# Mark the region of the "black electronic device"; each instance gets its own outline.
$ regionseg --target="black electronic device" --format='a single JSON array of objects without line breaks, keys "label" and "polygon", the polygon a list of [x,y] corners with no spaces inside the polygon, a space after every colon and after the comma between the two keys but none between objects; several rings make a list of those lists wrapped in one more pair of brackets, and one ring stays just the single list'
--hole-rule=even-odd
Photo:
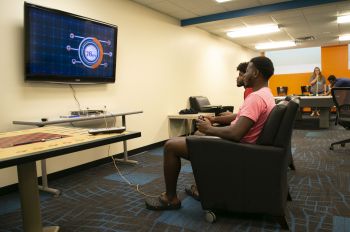
[{"label": "black electronic device", "polygon": [[125,131],[127,129],[124,127],[112,127],[108,128],[101,128],[91,129],[87,132],[90,134],[94,135],[98,134],[115,133],[121,133]]},{"label": "black electronic device", "polygon": [[118,30],[117,26],[69,13],[28,3],[24,3],[24,9],[25,41],[25,81],[70,83],[115,83],[117,39]]},{"label": "black electronic device", "polygon": [[84,116],[93,115],[97,115],[105,113],[105,111],[103,110],[93,110],[87,109],[87,110],[71,111],[71,115],[78,116]]}]

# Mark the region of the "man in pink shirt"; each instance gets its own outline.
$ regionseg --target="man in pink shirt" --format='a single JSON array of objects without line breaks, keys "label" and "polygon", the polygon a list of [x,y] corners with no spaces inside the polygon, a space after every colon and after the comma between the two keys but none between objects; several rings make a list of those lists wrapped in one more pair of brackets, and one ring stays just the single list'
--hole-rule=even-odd
[{"label": "man in pink shirt", "polygon": [[[221,137],[221,138],[238,142],[251,143],[255,143],[262,130],[263,126],[275,104],[273,96],[268,86],[268,81],[274,72],[274,68],[270,59],[266,57],[261,56],[250,59],[244,78],[244,86],[253,88],[253,92],[246,98],[237,115],[230,125],[223,127],[214,127],[208,118],[203,117],[197,120],[197,127],[200,132],[208,135]],[[164,210],[179,209],[181,206],[181,202],[177,196],[176,191],[177,181],[181,166],[181,158],[189,159],[185,137],[177,137],[168,140],[164,147],[164,175],[166,188],[166,192],[162,194],[157,198],[146,198],[146,208],[152,210]]]},{"label": "man in pink shirt", "polygon": [[[244,84],[244,75],[246,72],[249,62],[242,62],[236,68],[239,73],[236,79],[237,87],[241,87],[243,86],[245,90],[244,93],[244,100],[251,92],[252,94],[253,90],[251,87],[245,87]],[[221,125],[222,126],[224,125],[228,125],[235,119],[236,115],[231,112],[224,112],[219,115],[220,116],[206,117],[211,121],[212,125],[213,123],[217,123]],[[194,134],[197,135],[201,135],[203,134],[198,132],[198,131]]]}]

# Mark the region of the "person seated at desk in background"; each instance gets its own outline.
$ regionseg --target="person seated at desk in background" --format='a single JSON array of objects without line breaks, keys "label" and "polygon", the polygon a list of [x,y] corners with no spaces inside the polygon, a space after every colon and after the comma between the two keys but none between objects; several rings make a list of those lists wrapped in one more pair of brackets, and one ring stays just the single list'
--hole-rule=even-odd
[{"label": "person seated at desk in background", "polygon": [[334,87],[350,87],[350,79],[348,78],[337,78],[333,75],[331,75],[326,79],[328,80],[330,84],[330,88],[327,93],[326,95],[330,95],[331,93],[331,89]]},{"label": "person seated at desk in background", "polygon": [[[242,87],[242,85],[245,89],[244,94],[244,99],[251,93],[253,92],[253,89],[249,87],[244,87],[244,84],[243,77],[246,71],[248,64],[248,62],[242,62],[236,68],[239,73],[236,79],[237,87]],[[227,125],[233,120],[232,117],[234,114],[231,112],[224,112],[219,115],[221,116],[216,117],[212,117],[212,119],[217,118],[221,118],[221,123],[219,122],[215,122],[223,125]],[[225,117],[225,116],[231,116],[226,118]],[[226,123],[223,123],[224,122]]]},{"label": "person seated at desk in background", "polygon": [[[275,104],[274,98],[268,86],[268,81],[274,72],[273,64],[269,58],[261,56],[250,59],[244,78],[244,87],[252,87],[253,91],[245,100],[243,104],[240,108],[238,114],[229,126],[221,127],[213,127],[208,119],[203,118],[197,119],[197,126],[199,131],[207,135],[216,136],[233,141],[245,143],[255,143],[258,138],[267,119]],[[185,136],[168,139],[164,147],[164,173],[166,192],[162,194],[157,198],[145,198],[146,209],[155,210],[164,210],[179,209],[181,206],[181,202],[177,195],[176,187],[179,174],[181,167],[181,158],[189,159]]]},{"label": "person seated at desk in background", "polygon": [[245,89],[244,94],[244,98],[245,100],[247,96],[253,92],[253,89],[250,87],[245,87],[244,84],[244,74],[246,73],[247,67],[249,63],[250,62],[241,62],[237,67],[237,71],[239,71],[239,74],[236,79],[237,87],[242,87],[242,85]]},{"label": "person seated at desk in background", "polygon": [[[322,95],[326,94],[326,80],[324,76],[322,74],[319,67],[315,67],[312,75],[311,76],[309,81],[311,86],[311,93],[314,95]],[[316,107],[312,107],[312,112],[310,116],[319,116],[320,114]]]}]

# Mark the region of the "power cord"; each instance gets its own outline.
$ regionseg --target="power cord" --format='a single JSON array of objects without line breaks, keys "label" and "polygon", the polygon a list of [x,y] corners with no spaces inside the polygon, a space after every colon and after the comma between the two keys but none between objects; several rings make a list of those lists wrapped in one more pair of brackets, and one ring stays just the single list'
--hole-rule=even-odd
[{"label": "power cord", "polygon": [[[142,195],[146,196],[147,197],[158,197],[158,195],[150,195],[143,192],[140,188],[140,184],[134,184],[125,177],[120,170],[117,165],[117,162],[114,156],[112,155],[110,155],[110,151],[111,145],[108,145],[108,149],[107,153],[108,157],[111,157],[113,164],[118,174],[124,181],[126,183],[130,186],[134,188],[135,188],[136,191]],[[104,119],[106,128],[108,127],[108,123],[106,118],[106,114],[108,113],[106,106],[103,107],[105,108]],[[113,128],[114,127],[116,123],[116,117],[113,117],[114,119],[112,123]]]},{"label": "power cord", "polygon": [[[114,166],[116,169],[120,177],[130,186],[134,188],[135,188],[136,191],[142,195],[147,197],[151,197],[154,198],[160,196],[158,195],[151,195],[143,192],[140,188],[140,184],[136,184],[130,183],[132,182],[128,180],[121,172],[116,163],[116,158],[115,160],[114,156],[111,156],[111,157],[113,161]],[[108,148],[108,153],[110,151]],[[109,153],[108,154],[108,156],[110,156]]]},{"label": "power cord", "polygon": [[69,84],[70,87],[73,93],[73,96],[78,105],[79,111],[80,113],[81,111],[81,107],[79,102],[76,96],[76,94],[75,90],[72,85],[73,84]]}]

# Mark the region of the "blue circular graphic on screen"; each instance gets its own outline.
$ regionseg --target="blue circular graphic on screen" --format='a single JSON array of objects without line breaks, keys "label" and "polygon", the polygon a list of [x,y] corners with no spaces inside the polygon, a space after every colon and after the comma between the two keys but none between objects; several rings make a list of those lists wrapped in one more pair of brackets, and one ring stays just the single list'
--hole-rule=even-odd
[{"label": "blue circular graphic on screen", "polygon": [[78,53],[80,60],[84,66],[90,68],[94,69],[98,67],[101,64],[103,56],[103,48],[100,41],[97,39],[93,37],[87,37],[82,40],[80,44],[78,49]]}]

